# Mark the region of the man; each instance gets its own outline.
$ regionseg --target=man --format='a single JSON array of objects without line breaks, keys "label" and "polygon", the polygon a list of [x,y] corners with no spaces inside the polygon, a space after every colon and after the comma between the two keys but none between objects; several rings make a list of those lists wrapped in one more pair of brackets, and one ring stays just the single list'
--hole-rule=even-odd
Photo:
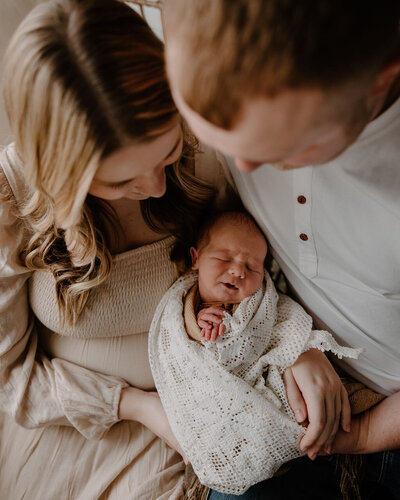
[{"label": "man", "polygon": [[[400,427],[400,138],[400,2],[322,0],[315,2],[304,0],[195,0],[166,0],[165,17],[167,66],[174,97],[184,117],[200,139],[233,158],[238,170],[231,170],[243,201],[268,236],[274,252],[295,293],[312,315],[317,326],[330,329],[341,342],[365,349],[359,360],[343,363],[342,368],[365,384],[389,397],[363,417],[353,420],[350,434],[339,431],[331,447],[314,446],[318,425],[324,426],[324,415],[310,413],[311,404],[304,385],[300,385],[313,429],[301,444],[311,457],[326,452],[367,454],[367,470],[372,474],[391,461],[393,468],[382,481],[396,498],[400,498],[399,465]],[[299,394],[290,401],[302,414],[304,410]],[[288,389],[296,391],[296,386],[289,381]]]}]

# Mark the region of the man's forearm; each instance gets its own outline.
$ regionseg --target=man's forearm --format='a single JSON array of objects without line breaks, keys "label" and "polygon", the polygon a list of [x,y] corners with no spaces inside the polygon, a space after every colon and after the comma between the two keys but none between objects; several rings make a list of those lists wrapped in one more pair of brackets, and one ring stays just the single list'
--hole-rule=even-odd
[{"label": "man's forearm", "polygon": [[365,438],[360,441],[363,449],[360,453],[371,453],[386,450],[400,448],[400,391],[387,398],[371,410],[362,417],[366,420],[365,427],[366,433]]},{"label": "man's forearm", "polygon": [[370,410],[352,420],[352,425],[350,433],[339,431],[336,438],[331,452],[336,453],[367,454],[392,449],[400,449],[400,391],[387,398]]}]

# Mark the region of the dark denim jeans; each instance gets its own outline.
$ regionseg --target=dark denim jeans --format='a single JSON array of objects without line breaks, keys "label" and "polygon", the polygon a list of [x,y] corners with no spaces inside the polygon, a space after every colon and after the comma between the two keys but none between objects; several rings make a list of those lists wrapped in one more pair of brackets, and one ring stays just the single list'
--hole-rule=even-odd
[{"label": "dark denim jeans", "polygon": [[[210,492],[208,500],[313,500],[343,500],[339,487],[339,476],[335,471],[334,461],[328,457],[319,457],[314,461],[304,457],[294,461],[290,470],[281,476],[275,477],[252,486],[245,494],[239,496],[219,493],[214,490]],[[394,450],[374,454],[364,455],[365,461],[363,477],[361,488],[361,500],[400,500],[400,450]]]}]

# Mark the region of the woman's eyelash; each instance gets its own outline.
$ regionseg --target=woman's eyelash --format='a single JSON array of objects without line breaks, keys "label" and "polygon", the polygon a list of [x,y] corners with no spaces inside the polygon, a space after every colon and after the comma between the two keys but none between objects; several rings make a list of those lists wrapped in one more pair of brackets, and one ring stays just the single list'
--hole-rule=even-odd
[{"label": "woman's eyelash", "polygon": [[121,187],[122,187],[130,182],[131,181],[123,181],[123,182],[112,184],[109,185],[109,187],[113,189],[117,189]]}]

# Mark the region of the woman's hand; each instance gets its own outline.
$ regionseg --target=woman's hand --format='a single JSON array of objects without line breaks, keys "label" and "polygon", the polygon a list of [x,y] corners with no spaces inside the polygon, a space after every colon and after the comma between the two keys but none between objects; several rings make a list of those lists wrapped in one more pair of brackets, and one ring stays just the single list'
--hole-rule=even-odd
[{"label": "woman's hand", "polygon": [[182,457],[186,465],[190,463],[175,437],[170,426],[159,396],[157,392],[147,392],[133,387],[129,387],[122,390],[119,408],[119,418],[122,420],[131,420],[138,421],[167,443],[171,447],[177,451]]},{"label": "woman's hand", "polygon": [[288,400],[298,422],[302,422],[308,418],[309,424],[305,435],[300,442],[300,449],[308,454],[309,458],[314,459],[318,453],[324,451],[329,452],[340,425],[345,432],[350,432],[351,411],[347,393],[332,365],[323,353],[316,349],[312,349],[301,355],[294,365],[285,371],[284,376]]}]

